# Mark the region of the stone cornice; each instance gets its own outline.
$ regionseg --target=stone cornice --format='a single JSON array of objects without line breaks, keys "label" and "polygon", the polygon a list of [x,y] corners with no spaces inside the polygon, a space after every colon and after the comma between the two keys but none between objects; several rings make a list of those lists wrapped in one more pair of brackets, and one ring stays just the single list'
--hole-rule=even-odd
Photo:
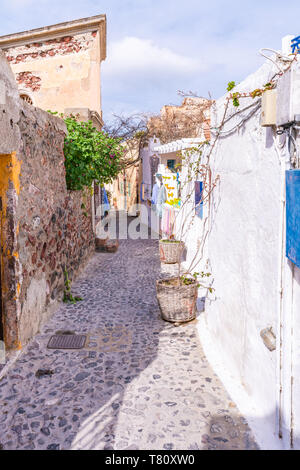
[{"label": "stone cornice", "polygon": [[4,50],[4,51],[11,48],[28,44],[35,42],[42,42],[70,35],[93,31],[99,31],[100,47],[100,55],[101,61],[106,59],[106,15],[98,15],[91,17],[85,18],[53,25],[13,34],[2,36],[0,38],[0,48]]}]

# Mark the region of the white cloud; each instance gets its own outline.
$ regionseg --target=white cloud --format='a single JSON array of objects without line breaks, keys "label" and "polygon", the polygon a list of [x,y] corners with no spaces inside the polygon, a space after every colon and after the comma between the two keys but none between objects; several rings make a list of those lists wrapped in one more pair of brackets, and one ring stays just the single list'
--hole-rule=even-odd
[{"label": "white cloud", "polygon": [[108,50],[108,57],[103,69],[106,76],[114,76],[118,75],[121,77],[128,74],[132,75],[134,73],[142,74],[147,73],[165,75],[169,75],[173,74],[180,75],[202,71],[206,69],[198,60],[178,54],[170,49],[165,47],[160,47],[151,40],[143,39],[136,37],[126,37],[118,41],[111,43]]},{"label": "white cloud", "polygon": [[148,0],[62,0],[0,0],[1,20],[1,34],[6,34],[102,13],[107,13],[108,31],[108,52],[106,61],[102,63],[102,93],[104,112],[135,109],[157,112],[163,104],[179,103],[180,99],[177,95],[177,90],[192,90],[204,96],[210,91],[213,97],[217,98],[225,92],[228,81],[234,80],[238,82],[257,69],[263,62],[257,51],[262,47],[271,47],[277,49],[281,48],[281,37],[290,33],[299,34],[299,24],[300,4],[299,0],[290,0],[287,8],[283,8],[281,0],[254,0],[241,4],[240,0],[211,0],[207,3],[196,0],[187,0],[185,9],[181,0],[162,0],[155,2]]}]

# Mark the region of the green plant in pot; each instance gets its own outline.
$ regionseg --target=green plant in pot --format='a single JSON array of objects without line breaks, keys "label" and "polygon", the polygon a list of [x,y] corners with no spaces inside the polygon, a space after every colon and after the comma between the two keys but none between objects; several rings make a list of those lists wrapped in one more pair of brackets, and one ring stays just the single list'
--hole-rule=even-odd
[{"label": "green plant in pot", "polygon": [[159,240],[159,244],[160,262],[167,264],[172,264],[179,263],[184,249],[184,243],[179,240],[175,240],[174,235],[171,235],[170,238],[167,238]]},{"label": "green plant in pot", "polygon": [[[206,161],[202,159],[202,151],[198,147],[192,149],[184,155],[185,161],[185,165],[187,169],[184,182],[185,190],[183,201],[180,208],[180,214],[177,235],[177,241],[173,235],[168,238],[159,241],[160,253],[160,258],[163,263],[177,263],[177,275],[173,277],[169,278],[160,279],[156,281],[156,286],[157,298],[163,320],[178,323],[188,322],[196,318],[198,291],[200,287],[212,292],[213,288],[207,282],[212,273],[203,270],[196,273],[197,267],[203,263],[204,246],[208,234],[209,226],[208,222],[209,210],[201,222],[202,232],[198,234],[195,253],[188,262],[183,263],[182,258],[182,253],[185,248],[184,241],[193,224],[197,211],[197,206],[203,206],[209,199],[211,194],[217,183],[218,177],[212,178],[210,167]],[[195,199],[195,186],[194,182],[200,180],[202,183],[201,199],[197,203],[187,204]],[[167,251],[170,250],[171,254]]]},{"label": "green plant in pot", "polygon": [[[199,287],[208,287],[199,280],[212,275],[206,272],[198,273],[196,272],[190,275],[186,273],[179,278],[161,279],[156,281],[156,285],[157,297],[162,317],[166,321],[177,323],[183,323],[195,319],[196,315],[196,307]],[[210,286],[208,289],[211,291],[213,290]]]}]

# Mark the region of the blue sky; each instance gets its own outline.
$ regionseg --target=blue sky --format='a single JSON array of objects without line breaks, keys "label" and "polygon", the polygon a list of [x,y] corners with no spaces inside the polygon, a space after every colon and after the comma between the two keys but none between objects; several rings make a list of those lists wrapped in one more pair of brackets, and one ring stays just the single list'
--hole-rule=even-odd
[{"label": "blue sky", "polygon": [[102,96],[104,117],[109,118],[112,114],[140,112],[158,113],[163,104],[179,104],[180,98],[177,94],[178,90],[195,91],[202,96],[208,96],[209,91],[213,98],[217,98],[224,94],[228,81],[234,80],[239,82],[264,62],[258,52],[261,47],[280,49],[282,37],[288,34],[300,35],[300,1],[256,0],[248,1],[222,0],[71,0],[0,0],[1,35],[12,33],[65,21],[105,13],[107,17],[108,27],[108,57],[102,65]]}]

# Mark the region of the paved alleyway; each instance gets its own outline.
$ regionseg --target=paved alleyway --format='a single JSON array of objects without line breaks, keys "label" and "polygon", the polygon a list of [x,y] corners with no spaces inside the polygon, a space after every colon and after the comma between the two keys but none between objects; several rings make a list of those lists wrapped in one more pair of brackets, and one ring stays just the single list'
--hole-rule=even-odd
[{"label": "paved alleyway", "polygon": [[[155,280],[160,274],[157,241],[146,240],[121,241],[117,254],[96,254],[83,274],[73,286],[73,291],[85,299],[75,305],[63,305],[25,350],[0,383],[0,442],[3,449],[253,449],[257,447],[248,426],[208,364],[197,338],[195,323],[175,327],[161,320],[155,294]],[[50,350],[46,348],[50,336],[60,330],[69,330],[90,335],[86,350],[76,351]],[[39,377],[35,376],[37,369],[50,369],[54,374]]]}]

